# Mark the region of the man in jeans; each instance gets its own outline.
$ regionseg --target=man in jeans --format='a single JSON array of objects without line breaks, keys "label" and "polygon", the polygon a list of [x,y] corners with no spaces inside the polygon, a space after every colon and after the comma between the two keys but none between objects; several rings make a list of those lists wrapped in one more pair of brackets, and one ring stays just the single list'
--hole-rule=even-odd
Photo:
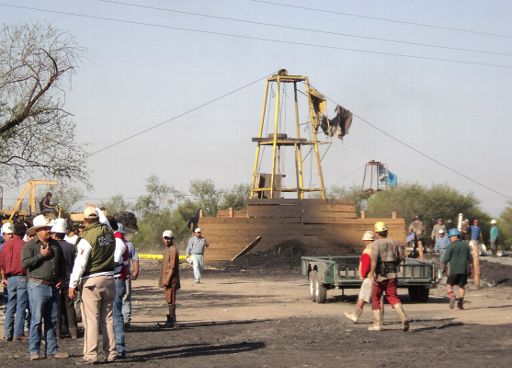
[{"label": "man in jeans", "polygon": [[201,277],[201,273],[204,267],[204,261],[203,257],[205,249],[209,246],[209,242],[205,238],[201,236],[201,228],[196,228],[194,232],[194,236],[189,239],[186,251],[187,256],[191,256],[192,260],[194,274],[195,284],[199,284]]},{"label": "man in jeans", "polygon": [[17,223],[13,225],[9,223],[5,223],[2,227],[3,233],[6,238],[10,238],[4,245],[0,258],[2,279],[2,283],[8,290],[8,301],[5,315],[4,328],[4,341],[22,341],[24,336],[24,327],[26,312],[28,307],[27,278],[25,269],[22,266],[22,258],[23,248],[25,244],[23,237],[26,231],[26,226],[22,223]]},{"label": "man in jeans", "polygon": [[[50,237],[50,227],[44,215],[34,217],[32,230],[37,234],[31,240],[25,244],[23,251],[22,265],[28,272],[29,279],[28,284],[29,303],[31,315],[29,338],[29,346],[30,360],[43,359],[47,357],[59,359],[68,358],[69,354],[58,351],[56,336],[56,328],[59,290],[65,277],[65,265],[62,251],[58,243]],[[44,323],[45,354],[40,354],[41,336],[41,330],[43,319]]]},{"label": "man in jeans", "polygon": [[124,332],[124,323],[122,311],[123,299],[126,293],[126,284],[128,265],[128,249],[124,237],[124,225],[115,221],[117,220],[108,218],[114,233],[116,246],[115,244],[114,260],[115,264],[114,274],[116,290],[116,294],[113,305],[113,312],[115,336],[116,343],[117,359],[121,359],[126,358],[126,354]]}]

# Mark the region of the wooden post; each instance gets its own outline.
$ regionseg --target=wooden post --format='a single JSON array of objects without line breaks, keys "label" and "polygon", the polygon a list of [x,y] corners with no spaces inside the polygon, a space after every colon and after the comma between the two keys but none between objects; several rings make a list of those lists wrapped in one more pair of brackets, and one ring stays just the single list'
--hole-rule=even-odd
[{"label": "wooden post", "polygon": [[397,214],[396,211],[392,211],[391,217],[392,219],[396,219],[397,218]]},{"label": "wooden post", "polygon": [[360,214],[361,219],[365,219],[366,217],[365,216],[365,212],[366,211],[362,210],[361,209]]},{"label": "wooden post", "polygon": [[473,275],[474,285],[477,290],[479,287],[480,279],[479,258],[479,253],[478,246],[475,242],[470,244],[470,246],[473,259]]}]

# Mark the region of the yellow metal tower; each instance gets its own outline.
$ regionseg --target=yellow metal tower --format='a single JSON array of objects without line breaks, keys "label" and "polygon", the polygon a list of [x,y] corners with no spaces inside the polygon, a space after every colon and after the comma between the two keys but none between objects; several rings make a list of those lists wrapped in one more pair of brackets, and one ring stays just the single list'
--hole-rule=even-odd
[{"label": "yellow metal tower", "polygon": [[[266,79],[264,96],[258,136],[251,140],[257,143],[253,169],[251,193],[250,198],[264,198],[279,199],[282,192],[295,192],[298,199],[304,199],[304,194],[308,192],[319,192],[320,198],[325,199],[325,192],[319,145],[325,143],[317,141],[317,134],[321,118],[326,112],[326,98],[311,86],[307,76],[295,75],[288,75],[287,71],[283,69],[276,74]],[[293,89],[295,124],[295,137],[290,137],[284,132],[279,132],[281,125],[281,109],[286,96],[282,96],[282,88],[284,84],[291,84]],[[281,172],[282,148],[293,147],[296,179],[296,186],[282,186],[282,179],[285,175]],[[306,187],[304,183],[304,160],[302,146],[312,146],[318,182],[317,186]],[[310,137],[301,138],[301,124],[299,118],[298,92],[306,94],[308,106],[308,116],[310,127]],[[259,171],[262,157],[261,146],[272,146],[270,173],[264,174]],[[266,120],[267,104],[270,112],[270,102],[269,93],[270,89],[274,91],[274,107],[273,126],[269,121],[266,127],[274,130],[265,137],[263,136]],[[298,91],[298,85],[303,83],[305,92]]]}]

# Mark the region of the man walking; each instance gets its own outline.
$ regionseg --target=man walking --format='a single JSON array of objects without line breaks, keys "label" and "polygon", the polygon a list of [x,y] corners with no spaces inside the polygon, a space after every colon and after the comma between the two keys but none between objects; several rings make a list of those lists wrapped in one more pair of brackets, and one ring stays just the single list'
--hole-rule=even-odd
[{"label": "man walking", "polygon": [[[451,243],[441,260],[444,273],[446,273],[446,266],[449,262],[449,275],[447,279],[447,293],[449,300],[449,305],[450,309],[454,309],[456,302],[459,309],[464,309],[463,305],[465,292],[465,288],[471,268],[473,258],[468,243],[459,240],[460,234],[459,230],[455,229],[451,229],[448,234]],[[453,289],[454,285],[459,286],[458,299],[455,296]]]},{"label": "man walking", "polygon": [[165,230],[162,235],[163,243],[165,248],[164,250],[162,263],[160,273],[159,286],[164,289],[165,299],[168,306],[169,312],[166,323],[161,326],[171,328],[175,326],[176,322],[176,292],[180,287],[179,264],[179,254],[177,249],[173,242],[174,238],[171,230]]},{"label": "man walking", "polygon": [[496,256],[497,252],[497,243],[499,235],[499,231],[497,225],[497,221],[493,218],[490,222],[491,226],[490,231],[490,238],[489,236],[490,241],[490,245],[493,257],[494,256]]},{"label": "man walking", "polygon": [[191,256],[192,260],[194,274],[195,284],[199,284],[201,279],[201,274],[204,268],[204,257],[203,259],[205,249],[209,246],[209,242],[205,238],[201,236],[201,228],[196,228],[194,232],[194,236],[189,239],[186,251],[187,256]]},{"label": "man walking", "polygon": [[98,360],[97,354],[98,348],[99,326],[101,326],[103,341],[103,348],[105,352],[107,362],[115,362],[116,356],[115,337],[113,323],[113,301],[115,297],[114,264],[115,239],[112,229],[106,224],[104,218],[100,223],[100,212],[93,206],[87,206],[84,211],[84,221],[86,225],[82,233],[82,238],[77,245],[77,255],[70,279],[69,292],[70,299],[74,300],[76,287],[81,280],[82,316],[85,330],[84,343],[84,356],[80,364],[96,364]]},{"label": "man walking", "polygon": [[370,277],[373,279],[372,296],[372,307],[374,315],[374,321],[372,326],[367,329],[370,331],[380,331],[382,328],[382,319],[380,311],[381,305],[381,298],[384,291],[386,293],[386,297],[389,303],[395,310],[401,319],[403,332],[409,331],[409,321],[406,315],[400,300],[397,295],[397,277],[398,267],[400,263],[405,257],[404,249],[399,245],[397,241],[388,237],[388,229],[384,222],[380,221],[374,224],[374,229],[377,235],[377,239],[372,245]]},{"label": "man walking", "polygon": [[26,275],[26,271],[22,266],[23,249],[25,244],[23,240],[26,230],[25,224],[18,222],[13,225],[9,223],[5,223],[2,228],[4,234],[11,238],[6,241],[0,255],[2,281],[3,286],[8,289],[8,300],[6,308],[4,326],[4,341],[22,341],[24,336],[24,326],[27,307],[28,309],[28,296],[27,287],[28,279]]},{"label": "man walking", "polygon": [[[60,337],[68,335],[73,339],[77,339],[77,324],[76,315],[74,307],[74,301],[69,298],[69,293],[68,293],[70,277],[73,269],[74,261],[76,254],[74,245],[64,240],[67,232],[67,224],[65,219],[61,218],[54,219],[53,227],[51,228],[52,238],[56,240],[61,248],[64,258],[66,267],[65,272],[65,279],[61,288],[61,292],[59,298],[59,307],[57,317],[57,336]],[[66,316],[67,328],[62,325],[62,316]]]},{"label": "man walking", "polygon": [[[68,358],[69,354],[58,351],[56,336],[56,328],[58,305],[59,290],[65,277],[65,265],[62,251],[58,243],[50,237],[50,227],[44,215],[34,217],[32,230],[37,234],[23,247],[22,266],[26,269],[29,277],[28,286],[29,303],[31,318],[29,336],[29,346],[30,360],[37,360],[49,357],[59,359]],[[44,326],[45,354],[40,354],[41,336],[41,327],[44,319]]]}]

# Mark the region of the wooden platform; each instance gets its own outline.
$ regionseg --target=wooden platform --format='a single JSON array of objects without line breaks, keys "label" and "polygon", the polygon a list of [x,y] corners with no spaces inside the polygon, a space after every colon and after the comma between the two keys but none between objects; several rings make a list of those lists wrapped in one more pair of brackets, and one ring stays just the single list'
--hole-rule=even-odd
[{"label": "wooden platform", "polygon": [[301,243],[311,255],[330,255],[359,253],[363,245],[361,238],[365,230],[373,230],[374,223],[378,221],[384,221],[389,229],[389,236],[401,241],[405,241],[405,220],[400,218],[357,218],[354,204],[346,201],[304,200],[282,200],[268,199],[264,200],[250,200],[245,211],[224,211],[217,217],[201,217],[200,224],[204,236],[208,239],[210,246],[205,254],[206,261],[222,261],[231,259],[259,236],[263,239],[250,252],[269,250],[285,242],[293,241]]}]

